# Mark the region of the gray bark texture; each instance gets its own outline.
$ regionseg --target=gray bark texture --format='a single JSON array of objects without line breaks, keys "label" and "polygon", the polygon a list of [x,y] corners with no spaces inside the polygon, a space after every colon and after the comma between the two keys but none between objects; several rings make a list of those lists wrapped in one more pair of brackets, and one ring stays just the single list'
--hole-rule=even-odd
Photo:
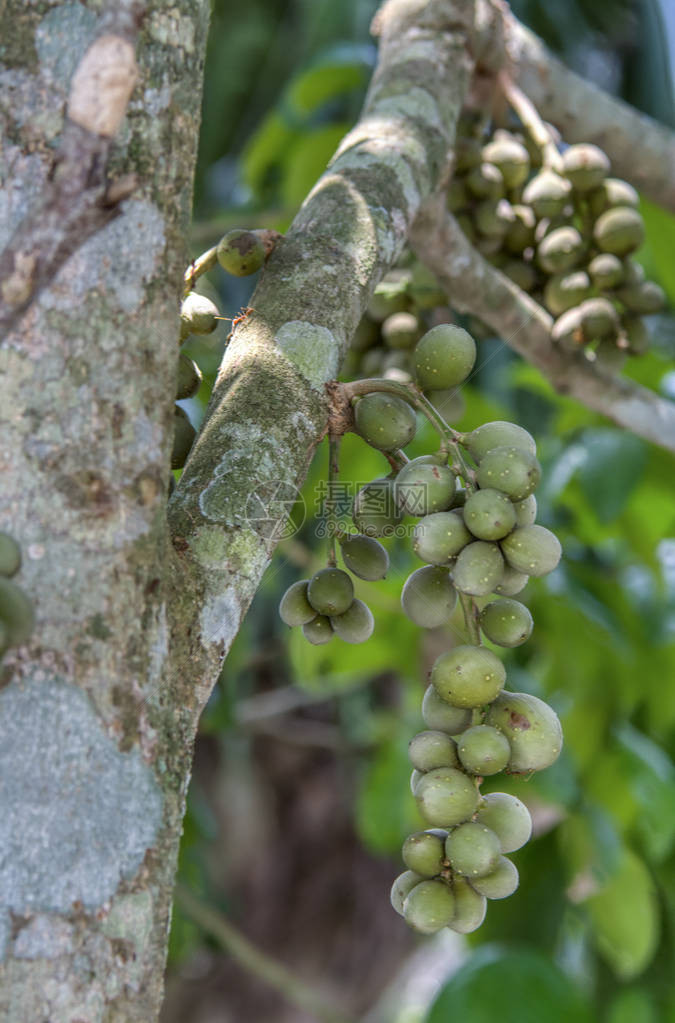
[{"label": "gray bark texture", "polygon": [[1,120],[0,323],[6,331],[0,342],[0,526],[21,542],[24,563],[16,580],[34,603],[37,624],[29,644],[8,651],[0,669],[0,1021],[65,1023],[153,1023],[159,1011],[174,872],[197,722],[276,544],[246,512],[252,490],[271,495],[278,481],[298,487],[327,424],[331,404],[327,390],[376,283],[399,254],[418,214],[449,174],[456,121],[477,62],[489,68],[503,48],[503,35],[492,26],[494,8],[472,0],[388,0],[377,16],[380,57],[362,114],[270,258],[246,315],[228,346],[205,422],[166,514],[173,399],[177,365],[178,307],[184,269],[208,10],[207,0],[119,4],[104,13],[95,1],[30,5],[8,0],[0,50]]}]

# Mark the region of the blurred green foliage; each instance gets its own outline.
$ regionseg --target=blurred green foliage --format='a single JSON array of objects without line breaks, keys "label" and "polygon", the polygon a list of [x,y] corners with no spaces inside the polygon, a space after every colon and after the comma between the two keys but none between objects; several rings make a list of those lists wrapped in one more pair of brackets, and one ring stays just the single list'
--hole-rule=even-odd
[{"label": "blurred green foliage", "polygon": [[[515,857],[522,884],[514,898],[490,905],[485,925],[470,940],[474,954],[439,992],[426,1023],[541,1020],[621,1023],[675,1022],[673,975],[675,912],[675,516],[672,458],[554,391],[536,370],[518,360],[499,338],[481,342],[478,371],[465,389],[467,411],[455,426],[466,431],[488,419],[513,419],[528,428],[537,439],[543,469],[538,521],[556,531],[564,546],[564,563],[546,580],[532,580],[523,595],[534,616],[535,632],[524,648],[496,651],[506,662],[511,687],[544,696],[564,721],[565,749],[556,766],[530,780],[498,778],[485,788],[507,789],[526,801],[534,813],[538,836]],[[203,240],[221,224],[252,223],[263,211],[266,226],[285,227],[358,112],[374,58],[365,30],[376,3],[252,0],[234,14],[221,1],[215,4],[204,100],[204,118],[196,204],[196,234]],[[320,449],[302,492],[310,514],[301,531],[280,553],[266,576],[204,716],[202,731],[225,745],[235,743],[237,704],[254,690],[253,662],[262,643],[279,652],[278,680],[334,701],[341,731],[358,764],[353,816],[362,842],[374,855],[392,858],[392,878],[402,838],[421,823],[408,786],[407,741],[419,727],[426,638],[399,612],[399,593],[407,574],[418,566],[404,540],[389,543],[392,568],[386,581],[356,586],[375,614],[377,631],[365,647],[351,647],[336,638],[326,647],[312,647],[276,619],[276,604],[287,584],[321,566],[326,550],[316,539],[316,493],[328,456]],[[581,0],[553,5],[521,0],[514,9],[579,71],[599,68],[601,81],[667,123],[675,123],[659,6],[650,0],[615,0],[600,6]],[[648,241],[639,257],[675,304],[675,220],[644,200]],[[192,787],[181,861],[182,876],[197,891],[209,887],[209,807]],[[669,313],[656,320],[656,343],[649,355],[628,362],[626,373],[655,390],[672,388],[673,318]],[[387,471],[385,460],[350,434],[342,446],[342,479],[364,482]],[[192,352],[208,381],[190,412],[198,420],[223,349],[194,340]],[[220,278],[216,281],[227,316],[245,303],[254,283]],[[171,940],[173,962],[191,951],[196,929],[177,913]],[[375,702],[369,687],[372,679],[390,680],[392,700]],[[421,423],[411,456],[434,447],[429,428]],[[247,756],[245,739],[236,755]],[[458,616],[450,628],[462,632]]]}]

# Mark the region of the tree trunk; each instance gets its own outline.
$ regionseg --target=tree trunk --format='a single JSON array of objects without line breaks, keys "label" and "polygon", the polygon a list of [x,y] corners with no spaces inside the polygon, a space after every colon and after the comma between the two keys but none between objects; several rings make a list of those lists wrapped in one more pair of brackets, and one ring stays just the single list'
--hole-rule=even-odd
[{"label": "tree trunk", "polygon": [[[15,581],[30,595],[38,619],[30,644],[7,652],[0,671],[0,1019],[11,1021],[144,1021],[155,1020],[160,1005],[173,876],[190,764],[193,728],[183,729],[179,681],[171,692],[160,686],[170,648],[165,593],[167,558],[166,501],[177,351],[178,298],[186,251],[209,5],[206,1],[151,4],[143,11],[124,3],[101,15],[99,4],[62,3],[35,6],[11,0],[3,15],[2,115],[2,249],[16,229],[25,268],[41,264],[40,219],[68,232],[77,205],[101,173],[94,159],[83,182],[62,181],[73,149],[109,150],[108,177],[74,237],[62,239],[51,278],[0,346],[1,526],[21,543],[24,564]],[[110,148],[104,122],[78,123],[72,75],[95,39],[131,55],[136,33],[139,74],[124,121]],[[138,177],[133,193],[116,209],[115,196],[129,191],[129,173]],[[94,81],[79,100],[102,102]],[[120,77],[119,63],[111,70],[113,88]],[[48,205],[55,187],[61,206]]]}]

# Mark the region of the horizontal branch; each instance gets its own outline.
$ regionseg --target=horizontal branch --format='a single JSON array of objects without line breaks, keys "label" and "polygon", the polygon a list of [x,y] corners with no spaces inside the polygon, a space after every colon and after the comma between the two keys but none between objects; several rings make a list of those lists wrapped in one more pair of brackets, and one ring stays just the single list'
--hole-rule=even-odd
[{"label": "horizontal branch", "polygon": [[610,158],[613,173],[631,182],[649,198],[675,213],[675,134],[662,125],[573,72],[551,54],[539,39],[508,13],[504,18],[504,43],[507,57],[506,70],[547,120],[559,127],[566,143],[592,142],[600,146]]},{"label": "horizontal branch", "polygon": [[553,321],[547,312],[508,278],[484,259],[468,240],[455,219],[445,211],[442,197],[433,197],[421,211],[411,232],[411,243],[418,256],[436,276],[446,291],[454,308],[463,313],[475,315],[489,325],[506,343],[539,369],[559,393],[569,395],[626,429],[668,450],[675,451],[675,404],[626,378],[613,375],[600,366],[587,362],[580,353],[569,353],[552,344],[550,334]]}]

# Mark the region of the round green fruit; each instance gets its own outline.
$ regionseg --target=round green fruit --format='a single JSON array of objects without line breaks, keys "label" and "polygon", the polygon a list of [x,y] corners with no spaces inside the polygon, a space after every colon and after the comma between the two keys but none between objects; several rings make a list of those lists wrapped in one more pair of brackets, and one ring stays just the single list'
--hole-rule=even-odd
[{"label": "round green fruit", "polygon": [[394,479],[390,477],[384,477],[375,480],[361,488],[355,496],[352,513],[353,522],[360,533],[372,537],[391,536],[400,522],[403,516],[396,503],[394,491]]},{"label": "round green fruit", "polygon": [[474,782],[463,772],[453,767],[435,769],[423,775],[416,787],[415,796],[421,815],[427,823],[435,827],[450,827],[464,822],[472,816],[478,805],[479,795]]},{"label": "round green fruit", "polygon": [[529,576],[524,573],[518,572],[512,568],[509,564],[505,564],[501,578],[494,588],[494,592],[504,596],[514,596],[522,591],[529,581]]},{"label": "round green fruit", "polygon": [[456,511],[443,511],[424,516],[414,527],[413,536],[413,550],[421,560],[434,565],[448,565],[451,561],[472,539],[460,512]]},{"label": "round green fruit", "polygon": [[578,263],[584,253],[584,242],[577,229],[569,226],[563,226],[552,231],[543,238],[537,249],[537,259],[539,264],[547,273],[556,274],[569,270]]},{"label": "round green fruit", "polygon": [[511,747],[511,755],[507,768],[512,773],[527,773],[544,769],[556,761],[562,748],[562,730],[556,712],[543,701],[529,694],[502,692],[493,702],[487,713],[486,722],[504,733]]},{"label": "round green fruit", "polygon": [[416,734],[410,741],[408,750],[409,758],[414,768],[425,773],[438,767],[454,767],[458,765],[456,744],[445,731],[427,730]]},{"label": "round green fruit", "polygon": [[334,633],[345,642],[352,644],[357,644],[367,641],[373,633],[374,627],[374,619],[372,613],[367,605],[356,597],[346,611],[338,615],[331,615],[330,620]]},{"label": "round green fruit", "polygon": [[321,615],[334,616],[343,614],[350,606],[354,598],[354,590],[351,578],[347,573],[338,568],[328,567],[317,572],[308,582],[307,598],[312,607]]},{"label": "round green fruit", "polygon": [[513,795],[497,792],[485,795],[477,811],[476,819],[489,828],[497,835],[503,853],[513,852],[525,845],[532,835],[532,821],[529,811],[523,802]]},{"label": "round green fruit", "polygon": [[529,206],[513,203],[512,208],[514,221],[508,227],[504,240],[504,247],[514,255],[520,255],[528,248],[534,246],[536,221],[534,213]]},{"label": "round green fruit", "polygon": [[644,322],[639,316],[624,316],[622,319],[622,326],[628,346],[628,350],[634,354],[643,354],[649,349],[650,343],[650,335]]},{"label": "round green fruit", "polygon": [[610,290],[619,286],[624,281],[624,267],[622,261],[615,255],[611,253],[600,253],[593,258],[588,266],[588,273],[594,286],[600,290]]},{"label": "round green fruit", "polygon": [[559,540],[551,531],[539,525],[533,525],[518,527],[501,542],[502,551],[507,562],[512,568],[529,576],[541,576],[549,573],[558,565],[562,551]]},{"label": "round green fruit", "polygon": [[471,709],[454,707],[439,696],[434,686],[430,683],[425,692],[422,703],[422,716],[428,728],[442,731],[451,735],[461,734],[471,723],[472,717]]},{"label": "round green fruit", "polygon": [[637,209],[639,205],[639,194],[628,182],[614,178],[607,178],[600,187],[591,192],[588,197],[590,212],[593,217],[597,218],[606,210],[612,207],[631,207]]},{"label": "round green fruit", "polygon": [[297,627],[308,623],[316,617],[316,611],[309,602],[307,598],[308,580],[301,580],[290,585],[282,596],[279,606],[279,614],[282,621],[290,627]]},{"label": "round green fruit", "polygon": [[570,145],[562,155],[563,172],[577,192],[586,193],[601,186],[610,171],[610,162],[605,153],[598,147],[589,143]]},{"label": "round green fruit", "polygon": [[483,150],[483,158],[486,162],[494,164],[501,172],[506,189],[518,189],[526,180],[529,174],[530,166],[530,161],[527,149],[514,138],[509,139],[499,138],[488,143]]},{"label": "round green fruit", "polygon": [[486,637],[494,643],[504,647],[512,648],[518,646],[527,641],[533,631],[533,620],[529,609],[523,604],[512,599],[504,598],[488,603],[482,610],[480,616],[480,625]]},{"label": "round green fruit", "polygon": [[457,595],[447,570],[441,567],[428,565],[418,569],[409,576],[402,589],[401,598],[402,609],[408,618],[421,628],[435,628],[447,623],[456,605]]},{"label": "round green fruit", "polygon": [[529,432],[516,424],[504,421],[494,421],[483,424],[465,436],[463,442],[467,447],[474,460],[478,463],[492,449],[505,446],[521,448],[531,454],[536,456],[536,444]]},{"label": "round green fruit", "polygon": [[464,522],[474,536],[483,540],[497,540],[507,535],[514,527],[516,523],[516,514],[513,504],[506,495],[497,490],[487,488],[473,493],[467,498],[463,511]]},{"label": "round green fruit", "polygon": [[470,821],[455,828],[449,833],[445,843],[445,852],[452,868],[457,873],[472,879],[483,877],[492,873],[498,865],[501,855],[501,848],[497,836],[483,824],[474,821]]},{"label": "round green fruit", "polygon": [[587,273],[581,270],[570,273],[567,272],[555,275],[549,279],[544,290],[544,302],[549,311],[556,317],[582,302],[591,295],[591,282]]},{"label": "round green fruit", "polygon": [[504,264],[501,271],[507,276],[522,290],[529,293],[534,291],[538,278],[538,274],[532,263],[526,262],[522,260],[512,259],[508,259]]},{"label": "round green fruit", "polygon": [[435,933],[448,925],[452,919],[455,910],[454,899],[450,887],[442,881],[436,880],[425,880],[414,886],[404,901],[403,916],[410,927],[420,933],[425,934]]},{"label": "round green fruit", "polygon": [[35,626],[35,615],[33,605],[29,598],[22,588],[5,576],[0,576],[0,621],[4,626],[4,632],[3,647],[18,646],[26,642],[29,638]]},{"label": "round green fruit", "polygon": [[583,319],[579,306],[569,309],[557,318],[552,328],[551,335],[552,342],[569,351],[578,349],[586,343],[583,328]]},{"label": "round green fruit", "polygon": [[382,323],[381,334],[385,345],[389,348],[397,350],[408,350],[414,347],[420,336],[420,325],[416,316],[408,312],[398,312],[389,317]]},{"label": "round green fruit", "polygon": [[485,725],[476,725],[467,729],[462,735],[458,743],[457,752],[462,766],[469,772],[475,775],[488,776],[498,773],[505,768],[510,758],[510,746],[504,735],[495,728]]},{"label": "round green fruit", "polygon": [[308,641],[314,645],[323,645],[330,641],[333,637],[333,629],[329,617],[322,615],[318,615],[308,623],[303,624],[302,629],[303,634]]},{"label": "round green fruit", "polygon": [[382,451],[392,451],[406,446],[414,437],[416,430],[416,418],[413,409],[403,400],[393,395],[380,392],[360,397],[355,408],[355,431],[371,446]]},{"label": "round green fruit", "polygon": [[200,371],[196,364],[184,354],[180,354],[179,360],[175,400],[184,400],[193,396],[197,393],[202,380],[202,376]]},{"label": "round green fruit", "polygon": [[389,556],[387,551],[377,540],[372,537],[361,534],[343,536],[339,541],[342,557],[346,566],[351,573],[362,579],[369,581],[377,581],[385,577],[389,567]]},{"label": "round green fruit", "polygon": [[445,855],[444,846],[444,840],[437,835],[430,831],[419,831],[407,837],[402,848],[402,860],[409,869],[426,878],[432,878],[439,875],[444,866]]},{"label": "round green fruit", "polygon": [[637,210],[627,207],[612,208],[601,214],[594,226],[594,239],[597,245],[602,251],[612,253],[619,256],[626,255],[638,248],[643,243],[645,235],[644,224],[641,216]]},{"label": "round green fruit", "polygon": [[533,210],[537,219],[555,217],[562,212],[571,194],[572,187],[569,181],[552,171],[545,169],[534,176],[526,186],[523,192],[522,200],[524,204],[530,206]]},{"label": "round green fruit", "polygon": [[196,432],[184,410],[178,406],[174,406],[174,427],[173,440],[170,465],[172,469],[182,469],[185,465],[196,436]]},{"label": "round green fruit", "polygon": [[494,249],[489,248],[484,254],[489,255],[493,251],[499,251],[502,241],[508,229],[515,221],[511,205],[507,200],[503,199],[485,199],[477,205],[474,211],[474,222],[480,234],[486,239],[495,239]]},{"label": "round green fruit", "polygon": [[536,457],[521,448],[509,446],[502,446],[490,450],[480,461],[476,475],[479,486],[484,489],[495,488],[514,501],[519,501],[529,496],[536,489],[541,477],[541,468]]},{"label": "round green fruit", "polygon": [[655,314],[662,311],[666,304],[666,296],[664,290],[654,281],[644,281],[638,284],[627,285],[618,290],[617,297],[630,313],[642,315]]},{"label": "round green fruit", "polygon": [[398,914],[403,916],[403,905],[406,898],[413,888],[423,880],[422,876],[411,870],[406,870],[395,879],[392,886],[390,896],[391,905]]},{"label": "round green fruit", "polygon": [[471,372],[476,359],[476,344],[468,332],[454,324],[439,324],[427,332],[418,343],[414,352],[413,361],[416,378],[419,385],[423,390],[434,390],[451,388],[463,382]]},{"label": "round green fruit", "polygon": [[218,324],[219,311],[216,305],[206,297],[195,292],[190,292],[182,302],[180,313],[181,328],[180,335],[183,341],[190,333],[199,335],[212,333],[216,328]]},{"label": "round green fruit", "polygon": [[589,341],[596,340],[601,340],[608,337],[615,337],[618,332],[619,322],[617,313],[611,302],[602,297],[586,299],[578,308],[582,321],[584,337]]},{"label": "round green fruit", "polygon": [[519,877],[517,869],[513,863],[503,855],[496,869],[490,874],[480,878],[472,879],[472,885],[478,893],[491,900],[503,899],[511,895],[518,889]]},{"label": "round green fruit", "polygon": [[455,172],[465,172],[482,163],[482,145],[478,139],[467,135],[458,135],[455,147]]},{"label": "round green fruit", "polygon": [[22,559],[20,546],[11,535],[4,532],[0,532],[0,576],[11,577],[15,575],[20,569]]},{"label": "round green fruit", "polygon": [[516,515],[516,525],[521,526],[533,524],[535,522],[537,513],[537,501],[535,495],[531,495],[526,498],[513,504]]},{"label": "round green fruit", "polygon": [[449,466],[426,461],[423,456],[407,463],[397,475],[394,486],[395,497],[401,512],[415,516],[426,516],[432,513],[448,509],[454,498],[456,487],[456,479]]},{"label": "round green fruit", "polygon": [[464,548],[458,556],[451,573],[452,582],[458,591],[474,596],[484,596],[494,591],[502,577],[504,568],[504,560],[498,545],[492,542],[484,541],[475,541]]},{"label": "round green fruit", "polygon": [[217,258],[219,263],[224,270],[232,275],[241,277],[251,275],[260,269],[265,261],[266,255],[265,246],[256,232],[242,229],[235,229],[226,233],[221,239],[217,247]]},{"label": "round green fruit", "polygon": [[490,703],[497,697],[506,677],[504,666],[497,656],[486,648],[466,644],[458,646],[441,654],[433,664],[430,675],[430,681],[440,697],[455,707],[477,708]]},{"label": "round green fruit", "polygon": [[470,171],[465,180],[467,190],[474,198],[483,200],[490,198],[499,199],[504,193],[504,179],[498,168],[492,164],[483,162]]},{"label": "round green fruit", "polygon": [[449,927],[458,933],[463,934],[471,933],[479,928],[485,919],[487,904],[485,897],[476,892],[466,879],[460,876],[454,876],[452,884],[452,889],[455,900],[455,913]]}]

